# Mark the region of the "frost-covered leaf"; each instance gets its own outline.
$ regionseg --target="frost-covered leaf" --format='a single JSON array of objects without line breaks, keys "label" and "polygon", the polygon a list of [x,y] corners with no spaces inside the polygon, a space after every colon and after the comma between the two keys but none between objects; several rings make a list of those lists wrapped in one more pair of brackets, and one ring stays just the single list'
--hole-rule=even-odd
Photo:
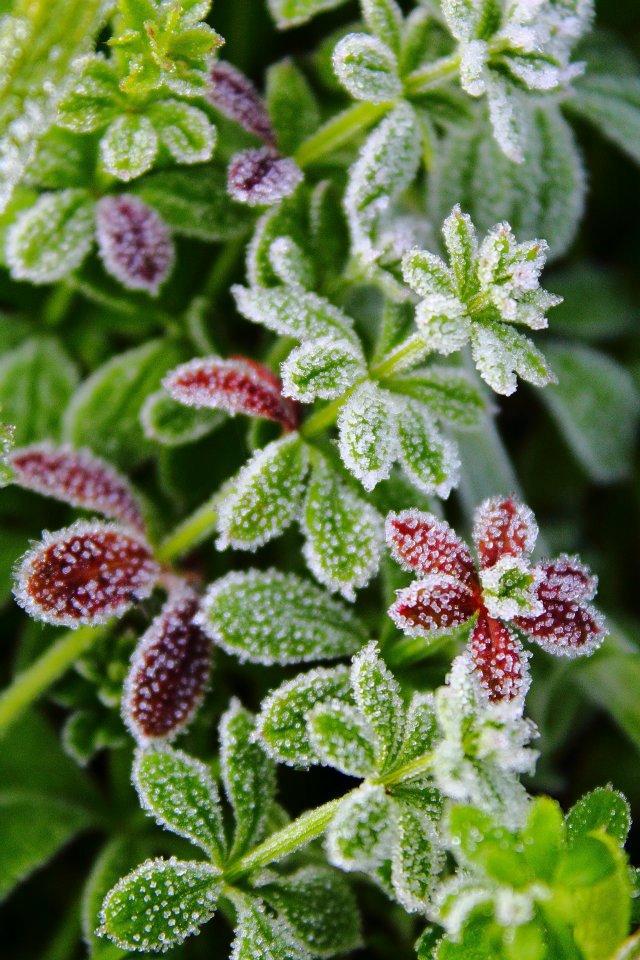
[{"label": "frost-covered leaf", "polygon": [[184,752],[164,746],[137,750],[132,777],[142,806],[162,826],[200,846],[219,865],[224,861],[226,845],[221,806],[216,785],[207,766]]},{"label": "frost-covered leaf", "polygon": [[80,189],[67,189],[53,193],[45,193],[29,208],[20,214],[7,233],[6,246],[6,257],[12,276],[16,279],[27,280],[37,284],[45,284],[59,280],[77,268],[88,254],[93,242],[94,203],[87,191]]},{"label": "frost-covered leaf", "polygon": [[489,498],[480,504],[474,515],[473,540],[479,555],[481,566],[487,568],[494,566],[500,559],[525,557],[533,551],[538,535],[538,527],[533,513],[529,507],[512,497],[505,498],[497,496]]},{"label": "frost-covered leaf", "polygon": [[340,411],[338,422],[340,455],[346,467],[363,485],[369,492],[382,480],[388,478],[394,461],[398,453],[395,410],[389,395],[372,382],[367,380],[358,386],[348,399]]},{"label": "frost-covered leaf", "polygon": [[233,157],[227,171],[227,188],[232,199],[251,207],[258,206],[270,206],[291,195],[302,180],[304,174],[292,158],[280,156],[271,146],[244,150]]},{"label": "frost-covered leaf", "polygon": [[408,635],[423,637],[430,640],[440,632],[446,633],[467,623],[477,611],[477,602],[471,589],[452,576],[437,573],[428,575],[423,579],[414,581],[410,586],[397,591],[397,598],[389,609],[388,614],[399,629]]},{"label": "frost-covered leaf", "polygon": [[148,112],[161,142],[167,149],[177,163],[182,164],[203,163],[211,159],[216,141],[216,131],[203,111],[196,107],[175,99],[163,99],[152,104]]},{"label": "frost-covered leaf", "polygon": [[158,152],[158,137],[151,120],[146,116],[139,114],[124,114],[110,124],[100,142],[100,152],[102,163],[107,173],[123,181],[129,181],[138,177],[151,168]]},{"label": "frost-covered leaf", "polygon": [[170,233],[167,226],[155,210],[136,197],[123,195],[103,197],[96,206],[96,233],[100,255],[106,270],[128,289],[148,292],[152,296],[156,296],[172,269],[175,255]]},{"label": "frost-covered leaf", "polygon": [[301,287],[305,289],[311,289],[315,284],[315,272],[313,264],[300,247],[291,237],[279,237],[271,244],[268,254],[271,267],[278,278],[284,285]]},{"label": "frost-covered leaf", "polygon": [[226,117],[239,123],[244,129],[270,144],[274,145],[274,133],[262,98],[250,80],[237,68],[227,61],[215,61],[210,66],[207,100],[211,103]]},{"label": "frost-covered leaf", "polygon": [[310,739],[315,755],[323,765],[332,767],[350,776],[364,778],[375,770],[374,730],[357,708],[340,701],[330,701],[317,705],[310,713],[307,720]]},{"label": "frost-covered leaf", "polygon": [[260,324],[273,332],[303,341],[327,337],[340,340],[346,338],[350,341],[354,341],[353,322],[345,313],[325,299],[313,293],[294,288],[280,287],[265,289],[234,286],[232,289],[239,312],[248,319]]},{"label": "frost-covered leaf", "polygon": [[298,25],[304,23],[317,14],[344,4],[345,0],[268,0],[269,9],[278,27],[282,29]]},{"label": "frost-covered leaf", "polygon": [[408,104],[404,103],[396,107],[367,138],[355,163],[351,168],[344,202],[352,238],[354,251],[366,262],[375,261],[379,252],[376,246],[376,232],[383,217],[387,215],[391,205],[413,180],[419,164],[420,152],[419,128],[414,111]]},{"label": "frost-covered leaf", "polygon": [[341,803],[327,831],[327,854],[331,863],[346,871],[374,871],[386,860],[390,860],[394,839],[393,802],[382,786],[366,783],[356,791],[351,792]]},{"label": "frost-covered leaf", "polygon": [[211,644],[208,638],[193,620],[199,609],[199,596],[189,587],[181,583],[172,589],[164,606],[140,640],[133,655],[129,672],[124,683],[122,705],[123,716],[134,737],[143,744],[165,739],[172,739],[190,723],[202,700],[209,680],[211,665]]},{"label": "frost-covered leaf", "polygon": [[201,862],[180,861],[175,858],[164,860],[159,858],[147,861],[119,882],[106,897],[102,908],[100,934],[112,940],[122,949],[139,951],[156,950],[164,951],[174,944],[181,943],[214,915],[218,897],[222,887],[219,870],[209,864]]},{"label": "frost-covered leaf", "polygon": [[198,622],[219,646],[244,660],[268,664],[283,664],[335,658],[350,654],[363,644],[366,634],[363,627],[348,607],[332,598],[313,584],[292,574],[285,574],[274,570],[254,571],[230,573],[210,586],[203,600]]},{"label": "frost-covered leaf", "polygon": [[337,871],[320,866],[302,867],[290,876],[271,880],[259,888],[260,895],[274,908],[289,928],[291,933],[313,956],[330,957],[337,953],[349,952],[360,945],[360,925],[356,901],[348,883]]},{"label": "frost-covered leaf", "polygon": [[255,717],[234,700],[220,721],[220,750],[222,774],[226,795],[233,809],[236,824],[231,856],[236,859],[261,839],[275,790],[275,765],[253,738],[255,723]]},{"label": "frost-covered leaf", "polygon": [[347,599],[355,599],[354,590],[367,584],[377,570],[379,563],[382,526],[382,519],[374,508],[342,481],[326,460],[316,454],[303,510],[302,527],[306,539],[303,551],[308,567],[320,582],[331,589],[340,591]]},{"label": "frost-covered leaf", "polygon": [[474,360],[481,376],[495,392],[508,396],[514,393],[517,388],[517,375],[536,386],[544,386],[555,382],[555,376],[545,359],[530,339],[511,326],[488,321],[475,327],[472,334],[472,351]]},{"label": "frost-covered leaf", "polygon": [[219,545],[221,549],[230,546],[239,549],[254,549],[281,533],[299,516],[308,466],[308,454],[305,446],[297,434],[292,433],[258,451],[233,480],[231,492],[222,502],[219,509],[218,529],[220,534]]},{"label": "frost-covered leaf", "polygon": [[175,400],[163,389],[149,395],[140,411],[140,421],[146,438],[169,447],[177,447],[194,442],[205,436],[223,423],[226,418],[224,412],[187,407]]},{"label": "frost-covered leaf", "polygon": [[286,155],[293,154],[303,141],[315,132],[320,123],[320,110],[315,97],[305,77],[292,60],[285,59],[269,67],[266,78],[266,100],[268,113],[274,128],[278,147]]},{"label": "frost-covered leaf", "polygon": [[349,701],[351,696],[349,667],[337,666],[332,668],[317,668],[305,674],[301,674],[272,691],[263,702],[257,722],[257,732],[266,750],[276,761],[299,767],[306,767],[319,761],[309,737],[306,718],[316,704],[337,699]]},{"label": "frost-covered leaf", "polygon": [[270,253],[273,243],[280,238],[287,237],[303,251],[308,247],[310,226],[309,221],[309,193],[303,184],[299,189],[276,206],[272,207],[261,216],[257,223],[247,251],[247,271],[249,282],[254,290],[261,287],[272,287],[282,285],[282,280],[274,271],[271,261]]},{"label": "frost-covered leaf", "polygon": [[522,832],[523,850],[525,859],[537,877],[547,882],[552,881],[556,871],[560,854],[565,841],[564,819],[561,807],[556,801],[546,797],[537,797],[532,803]]},{"label": "frost-covered leaf", "polygon": [[467,214],[463,214],[459,205],[454,205],[451,214],[445,219],[443,227],[443,236],[449,258],[450,263],[460,295],[465,298],[474,295],[477,291],[477,267],[478,247],[476,231],[471,217]]},{"label": "frost-covered leaf", "polygon": [[394,845],[392,859],[392,883],[397,898],[407,911],[423,913],[431,895],[438,874],[442,868],[444,859],[444,852],[440,846],[433,821],[420,812],[404,804],[396,804],[396,816],[398,839]]},{"label": "frost-covered leaf", "polygon": [[354,700],[359,709],[370,725],[374,733],[376,766],[378,772],[384,772],[393,762],[401,743],[405,718],[405,714],[399,684],[381,658],[376,644],[372,641],[353,659],[351,678]]},{"label": "frost-covered leaf", "polygon": [[64,438],[76,448],[87,446],[106,458],[128,470],[140,463],[152,453],[154,447],[144,436],[140,422],[140,411],[148,395],[157,390],[164,374],[183,358],[178,345],[168,340],[154,340],[115,356],[99,367],[76,391],[66,411],[64,419]]},{"label": "frost-covered leaf", "polygon": [[433,697],[432,693],[414,692],[406,709],[406,714],[404,726],[402,733],[402,742],[400,750],[395,759],[394,766],[399,767],[412,761],[428,753],[431,749],[437,733],[437,724],[433,706]]},{"label": "frost-covered leaf", "polygon": [[330,399],[340,396],[359,379],[366,375],[366,369],[361,352],[355,344],[347,340],[339,340],[329,336],[305,343],[294,349],[281,367],[284,394],[305,403],[311,403],[315,398]]},{"label": "frost-covered leaf", "polygon": [[339,81],[354,99],[375,103],[384,103],[397,99],[402,93],[402,84],[398,75],[398,65],[393,51],[380,39],[366,34],[351,33],[338,42],[333,54],[333,67]]},{"label": "frost-covered leaf", "polygon": [[288,927],[279,919],[272,916],[258,900],[247,900],[238,911],[238,922],[231,953],[230,960],[294,960],[310,960],[310,954],[304,949],[295,945]]},{"label": "frost-covered leaf", "polygon": [[17,601],[32,617],[50,623],[76,627],[82,624],[104,623],[112,616],[122,615],[132,604],[149,596],[160,573],[149,546],[139,535],[128,529],[96,521],[78,521],[71,526],[55,532],[45,531],[42,542],[34,545],[23,557],[16,571],[14,592]]},{"label": "frost-covered leaf", "polygon": [[14,424],[14,437],[16,444],[21,445],[48,438],[59,436],[61,416],[78,381],[78,372],[72,360],[56,339],[49,337],[33,337],[25,340],[17,347],[4,353],[0,361],[0,402],[3,420]]},{"label": "frost-covered leaf", "polygon": [[238,236],[245,232],[250,221],[250,215],[245,206],[235,203],[229,196],[226,189],[226,176],[219,168],[209,165],[190,169],[165,170],[151,173],[134,186],[135,194],[156,210],[173,233],[194,237],[210,242],[224,241]]},{"label": "frost-covered leaf", "polygon": [[121,520],[140,531],[144,531],[144,522],[139,504],[126,479],[109,464],[85,450],[74,450],[67,446],[56,446],[47,442],[15,449],[9,454],[8,461],[15,475],[15,482],[23,487],[87,510],[95,510],[110,518]]},{"label": "frost-covered leaf", "polygon": [[57,125],[76,133],[88,133],[106,126],[118,116],[120,98],[117,72],[113,62],[98,54],[86,56],[82,62],[82,70],[79,78],[59,104],[56,121]]},{"label": "frost-covered leaf", "polygon": [[392,392],[412,397],[427,408],[435,418],[449,421],[457,426],[466,427],[477,426],[488,405],[481,392],[464,372],[452,367],[434,365],[427,368],[413,370],[409,373],[395,376],[385,381],[385,387]]},{"label": "frost-covered leaf", "polygon": [[629,805],[623,794],[610,787],[601,787],[594,790],[580,798],[567,814],[566,823],[568,834],[568,841],[570,845],[577,839],[597,830],[604,831],[622,846],[626,841],[631,824]]},{"label": "frost-covered leaf", "polygon": [[631,466],[640,411],[640,395],[626,368],[604,354],[583,345],[554,344],[548,349],[549,359],[558,379],[542,396],[564,437],[585,470],[592,479],[601,483],[613,482],[627,475]]},{"label": "frost-covered leaf", "polygon": [[469,640],[469,650],[479,684],[492,703],[506,703],[513,701],[520,702],[530,683],[526,655],[518,638],[501,620],[485,615],[481,610]]},{"label": "frost-covered leaf", "polygon": [[400,50],[403,21],[402,11],[394,0],[362,0],[361,6],[363,18],[369,30],[385,43],[397,54]]},{"label": "frost-covered leaf", "polygon": [[458,484],[460,461],[456,444],[450,439],[444,436],[434,421],[428,408],[410,399],[398,404],[397,415],[398,438],[400,461],[412,482],[423,492],[446,498],[453,487]]},{"label": "frost-covered leaf", "polygon": [[386,538],[395,560],[408,570],[413,570],[420,574],[430,574],[441,573],[459,580],[465,585],[471,587],[475,580],[475,564],[468,547],[448,524],[434,515],[413,509],[388,514],[386,525]]}]

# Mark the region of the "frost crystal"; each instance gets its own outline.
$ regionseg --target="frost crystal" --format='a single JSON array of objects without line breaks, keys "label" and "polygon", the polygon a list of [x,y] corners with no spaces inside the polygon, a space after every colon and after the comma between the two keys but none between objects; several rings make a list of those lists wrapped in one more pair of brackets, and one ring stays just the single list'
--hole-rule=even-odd
[{"label": "frost crystal", "polygon": [[128,289],[146,291],[156,297],[173,266],[174,250],[169,229],[157,213],[135,196],[107,196],[98,202],[96,210],[96,231],[100,254],[106,269]]},{"label": "frost crystal", "polygon": [[145,743],[159,739],[171,739],[190,722],[201,701],[209,679],[211,655],[211,642],[193,620],[199,608],[199,597],[187,585],[180,585],[173,590],[162,610],[141,639],[134,653],[129,673],[125,682],[122,706],[124,719],[138,742]]},{"label": "frost crystal", "polygon": [[160,573],[149,546],[139,535],[115,525],[94,521],[78,521],[69,527],[52,533],[45,532],[42,542],[33,547],[22,559],[17,569],[14,593],[18,603],[33,617],[50,623],[76,627],[82,624],[95,624],[105,622],[112,616],[122,615],[132,604],[149,596]]},{"label": "frost crystal", "polygon": [[173,398],[181,403],[198,408],[204,407],[225,410],[233,415],[239,413],[265,418],[280,423],[286,431],[295,429],[299,421],[299,404],[282,396],[281,382],[268,368],[247,358],[239,357],[226,360],[211,357],[191,361],[176,368],[163,380],[163,385]]},{"label": "frost crystal", "polygon": [[292,194],[303,178],[302,172],[293,159],[281,156],[270,146],[259,148],[241,151],[233,157],[227,172],[227,186],[231,197],[237,201],[253,206],[269,206],[277,203]]},{"label": "frost crystal", "polygon": [[68,446],[57,447],[47,442],[13,450],[7,459],[15,475],[15,482],[23,487],[79,507],[96,510],[108,517],[121,520],[139,531],[144,531],[144,523],[139,505],[129,486],[128,481],[110,465],[87,450],[75,450]]},{"label": "frost crystal", "polygon": [[209,84],[207,90],[207,98],[224,116],[237,122],[247,131],[254,134],[271,146],[275,145],[274,133],[263,100],[249,79],[239,70],[228,62],[219,61],[212,63],[209,74]]},{"label": "frost crystal", "polygon": [[601,643],[605,634],[602,616],[587,603],[595,594],[596,580],[577,558],[565,556],[533,566],[529,558],[538,533],[532,512],[514,498],[493,498],[482,503],[475,513],[474,538],[480,561],[477,569],[469,551],[445,522],[414,510],[387,516],[387,539],[396,560],[407,569],[415,570],[421,578],[397,593],[397,599],[387,612],[404,633],[428,638],[477,619],[470,636],[467,655],[476,672],[478,683],[490,702],[522,702],[528,683],[527,658],[510,623],[516,626],[550,653],[569,656],[590,653]]}]

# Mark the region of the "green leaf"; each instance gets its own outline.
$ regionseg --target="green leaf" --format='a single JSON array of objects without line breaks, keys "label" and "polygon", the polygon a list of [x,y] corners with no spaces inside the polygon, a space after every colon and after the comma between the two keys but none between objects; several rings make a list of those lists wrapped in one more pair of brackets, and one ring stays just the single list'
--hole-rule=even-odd
[{"label": "green leaf", "polygon": [[460,206],[456,204],[444,221],[443,228],[443,236],[449,257],[449,261],[455,278],[457,289],[461,297],[466,301],[477,292],[478,247],[476,231],[471,216],[462,213]]},{"label": "green leaf", "polygon": [[375,739],[377,772],[384,772],[392,765],[401,743],[405,718],[405,713],[399,684],[380,656],[376,642],[371,642],[354,658],[351,673],[351,680],[355,702],[366,720],[371,724]]},{"label": "green leaf", "polygon": [[267,817],[273,802],[275,789],[275,765],[258,743],[254,742],[255,720],[253,716],[234,699],[220,721],[220,760],[225,791],[234,813],[235,821],[234,840],[230,856],[234,859],[241,856],[261,839],[267,823]]},{"label": "green leaf", "polygon": [[14,278],[44,284],[60,280],[78,267],[86,257],[93,243],[94,213],[94,203],[87,191],[80,189],[68,189],[52,193],[43,194],[33,206],[21,212],[7,233],[6,248],[7,263]]},{"label": "green leaf", "polygon": [[305,674],[301,674],[272,691],[263,701],[257,723],[257,732],[266,750],[276,761],[299,767],[306,767],[319,761],[308,734],[306,718],[316,704],[337,699],[347,701],[351,699],[350,673],[346,665],[332,668],[317,668]]},{"label": "green leaf", "polygon": [[556,878],[556,882],[569,888],[594,886],[614,873],[616,869],[616,861],[609,846],[603,842],[604,836],[585,835],[577,837],[568,848],[559,865]]},{"label": "green leaf", "polygon": [[395,412],[390,395],[368,379],[358,386],[349,397],[340,411],[338,422],[340,455],[346,467],[362,484],[367,491],[372,490],[382,479],[388,479],[397,451]]},{"label": "green leaf", "polygon": [[402,95],[402,84],[398,74],[398,64],[393,51],[380,39],[366,34],[350,33],[336,44],[333,56],[333,67],[338,80],[353,98],[373,103],[384,103],[395,100]]},{"label": "green leaf", "polygon": [[148,114],[162,143],[178,164],[195,164],[207,162],[212,156],[216,141],[216,130],[204,112],[196,107],[174,99],[167,99],[154,102],[149,109]]},{"label": "green leaf", "polygon": [[232,490],[220,505],[218,525],[220,536],[218,543],[220,549],[229,546],[239,549],[254,549],[283,532],[298,517],[308,466],[308,455],[305,445],[296,433],[292,433],[256,452],[232,482]]},{"label": "green leaf", "polygon": [[60,126],[75,133],[88,133],[105,127],[118,115],[121,99],[118,83],[118,75],[113,63],[98,54],[85,59],[79,80],[65,96],[59,106],[56,122]]},{"label": "green leaf", "polygon": [[227,193],[225,172],[216,167],[204,166],[188,170],[171,170],[154,172],[135,185],[134,192],[149,205],[155,208],[167,225],[176,233],[210,242],[229,240],[245,233],[251,221],[251,217],[245,205],[235,203]]},{"label": "green leaf", "polygon": [[195,843],[205,851],[218,866],[225,860],[226,844],[221,806],[216,785],[207,766],[189,755],[166,745],[159,747],[137,750],[132,776],[142,807],[153,816],[160,825]]},{"label": "green leaf", "polygon": [[[608,850],[611,868],[606,876],[598,882],[576,889],[572,898],[573,936],[585,960],[608,960],[629,932],[630,908],[631,903],[628,866],[624,855],[613,838],[602,834],[597,841],[594,837],[579,840],[577,846],[590,840]],[[592,852],[591,870],[594,868],[595,852]]]},{"label": "green leaf", "polygon": [[409,913],[424,913],[435,883],[444,861],[444,852],[438,842],[436,831],[433,821],[420,812],[404,804],[396,804],[396,819],[398,831],[398,837],[393,849],[392,864],[392,882],[395,893],[399,901]]},{"label": "green leaf", "polygon": [[282,237],[288,237],[302,250],[307,249],[310,229],[309,218],[309,195],[303,183],[294,193],[269,210],[261,217],[256,225],[252,239],[247,251],[247,274],[252,288],[272,287],[282,282],[272,268],[270,253],[274,241]]},{"label": "green leaf", "polygon": [[337,871],[321,866],[309,866],[298,870],[290,876],[271,881],[259,887],[260,894],[278,913],[289,929],[292,936],[314,956],[327,957],[350,952],[360,946],[360,925],[356,900],[347,881]]},{"label": "green leaf", "polygon": [[513,394],[517,387],[517,375],[536,386],[544,386],[555,381],[554,375],[544,357],[529,338],[507,324],[489,321],[474,325],[472,333],[472,354],[478,370],[481,376],[495,392],[507,396]]},{"label": "green leaf", "polygon": [[302,960],[308,960],[307,950],[295,953],[295,945],[292,941],[289,929],[282,921],[269,915],[260,901],[252,901],[244,898],[238,910],[238,921],[231,956],[234,960],[291,960],[298,957]]},{"label": "green leaf", "polygon": [[507,829],[497,824],[495,820],[487,814],[473,807],[460,805],[452,807],[449,818],[449,833],[456,850],[456,856],[483,871],[490,878],[517,888],[528,884],[531,880],[531,873],[518,848],[517,837]]},{"label": "green leaf", "polygon": [[361,4],[363,17],[369,30],[392,49],[396,55],[399,53],[401,44],[401,35],[403,24],[402,12],[394,0],[362,0]]},{"label": "green leaf", "polygon": [[272,243],[268,253],[271,266],[278,279],[285,285],[299,286],[309,290],[314,286],[316,281],[314,267],[311,261],[295,241],[290,237],[279,237]]},{"label": "green leaf", "polygon": [[328,336],[303,344],[292,351],[282,365],[281,372],[284,394],[305,403],[311,403],[315,398],[330,399],[340,396],[359,379],[367,374],[360,348],[349,341]]},{"label": "green leaf", "polygon": [[15,424],[15,441],[17,445],[25,445],[37,440],[59,437],[61,415],[71,396],[79,378],[76,367],[56,339],[48,337],[36,337],[25,340],[19,347],[5,353],[0,360],[0,404],[3,420]]},{"label": "green leaf", "polygon": [[636,322],[637,312],[633,297],[623,275],[593,262],[580,262],[553,274],[553,291],[564,298],[562,303],[553,309],[553,331],[571,339],[606,340],[632,331]]},{"label": "green leaf", "polygon": [[620,364],[603,354],[580,344],[553,344],[548,351],[549,360],[559,381],[543,393],[542,397],[567,442],[589,476],[599,483],[613,482],[626,476],[631,468],[638,420],[640,416],[640,396],[629,373]]},{"label": "green leaf", "polygon": [[402,742],[400,750],[396,758],[394,766],[398,767],[408,763],[428,753],[431,749],[437,734],[438,730],[433,703],[432,693],[414,692],[406,710],[406,716],[402,736]]},{"label": "green leaf", "polygon": [[573,844],[576,840],[594,831],[604,831],[622,846],[625,844],[631,824],[629,804],[623,794],[609,787],[603,787],[594,790],[580,798],[567,814],[566,821],[569,845]]},{"label": "green leaf", "polygon": [[153,451],[153,446],[144,436],[140,422],[140,412],[148,395],[158,389],[165,373],[184,359],[181,350],[174,342],[167,340],[155,340],[117,355],[98,368],[76,391],[64,416],[64,438],[75,447],[88,446],[106,459],[128,469],[143,462]]},{"label": "green leaf", "polygon": [[532,802],[522,834],[523,852],[525,858],[537,877],[548,882],[553,880],[558,861],[564,842],[565,833],[562,811],[558,803],[547,797],[538,797]]},{"label": "green leaf", "polygon": [[327,853],[330,861],[342,870],[372,872],[391,857],[392,837],[390,825],[393,821],[393,802],[382,786],[365,783],[359,789],[348,794],[341,803],[327,831]]},{"label": "green leaf", "polygon": [[269,66],[266,77],[266,105],[276,136],[278,147],[283,154],[292,155],[304,140],[314,133],[320,123],[320,111],[315,97],[304,75],[290,58]]},{"label": "green leaf", "polygon": [[356,708],[346,703],[337,701],[318,704],[308,716],[309,735],[315,754],[323,765],[332,767],[349,776],[365,778],[375,770],[374,730],[371,726]]},{"label": "green leaf", "polygon": [[222,887],[219,870],[206,863],[157,858],[147,861],[120,881],[107,895],[102,908],[100,935],[110,937],[120,948],[132,950],[165,950],[170,946],[181,943],[214,915],[218,897]]},{"label": "green leaf", "polygon": [[151,168],[158,152],[158,138],[151,120],[143,115],[131,113],[122,115],[110,124],[100,142],[100,155],[105,171],[121,181],[129,181],[138,177]]},{"label": "green leaf", "polygon": [[589,121],[607,138],[631,157],[636,163],[640,163],[640,77],[629,72],[619,73],[595,71],[588,69],[585,75],[575,83],[575,95],[567,100],[564,105],[568,111]]},{"label": "green leaf", "polygon": [[444,436],[432,418],[429,409],[418,402],[407,399],[398,407],[397,418],[400,462],[413,484],[424,493],[446,498],[458,481],[460,464],[457,447],[453,441]]},{"label": "green leaf", "polygon": [[414,370],[407,374],[395,376],[385,381],[385,388],[395,393],[412,397],[428,408],[431,414],[438,419],[447,420],[460,427],[471,427],[478,426],[483,415],[487,410],[487,404],[483,396],[466,373],[451,367],[435,365],[427,368]]},{"label": "green leaf", "polygon": [[339,478],[326,459],[316,454],[303,510],[302,529],[305,535],[304,555],[306,563],[317,579],[330,589],[339,591],[348,599],[355,599],[355,589],[366,585],[378,569],[383,525],[382,519],[376,510]]},{"label": "green leaf", "polygon": [[335,600],[313,584],[294,575],[272,570],[262,571],[233,572],[211,585],[202,603],[199,622],[220,647],[244,660],[266,664],[284,664],[336,658],[351,654],[361,646],[367,636],[364,628],[349,608]]},{"label": "green leaf", "polygon": [[296,287],[282,287],[266,289],[250,289],[235,285],[232,289],[240,313],[248,319],[263,326],[276,333],[292,337],[302,341],[328,337],[340,340],[345,338],[352,342],[356,339],[352,329],[353,320],[327,300],[313,293],[301,290]]},{"label": "green leaf", "polygon": [[269,9],[278,27],[284,29],[304,23],[319,13],[333,9],[343,4],[346,0],[268,0]]},{"label": "green leaf", "polygon": [[169,447],[177,447],[192,443],[213,431],[227,419],[224,412],[207,409],[200,409],[186,406],[174,400],[165,390],[162,389],[147,396],[140,412],[140,420],[145,437],[150,440]]}]

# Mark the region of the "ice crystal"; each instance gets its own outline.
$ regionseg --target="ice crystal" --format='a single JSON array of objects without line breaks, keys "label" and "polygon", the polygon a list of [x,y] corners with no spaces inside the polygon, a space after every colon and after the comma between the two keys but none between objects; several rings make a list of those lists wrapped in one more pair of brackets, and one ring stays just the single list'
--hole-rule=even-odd
[{"label": "ice crystal", "polygon": [[243,73],[230,63],[222,61],[216,61],[210,67],[207,98],[224,116],[237,122],[247,131],[254,134],[271,146],[275,145],[274,133],[263,100],[251,82]]},{"label": "ice crystal", "polygon": [[144,531],[144,522],[139,504],[126,479],[110,465],[87,450],[75,450],[68,446],[54,446],[49,441],[13,450],[7,459],[15,475],[15,482],[23,487],[79,507],[96,510],[108,517],[121,520],[139,531]]},{"label": "ice crystal", "polygon": [[172,739],[190,722],[202,699],[209,679],[211,655],[211,642],[194,620],[199,607],[199,596],[185,584],[174,587],[164,606],[136,647],[125,683],[122,708],[125,721],[138,741],[144,743],[161,739]]},{"label": "ice crystal", "polygon": [[112,616],[121,615],[135,602],[149,596],[160,573],[147,543],[136,533],[113,524],[91,521],[78,521],[69,527],[55,532],[45,532],[42,542],[37,544],[22,558],[17,569],[14,593],[19,604],[33,617],[51,623],[74,627],[105,622]]},{"label": "ice crystal", "polygon": [[174,259],[174,248],[168,228],[157,213],[138,198],[131,196],[108,196],[99,201],[96,210],[96,230],[100,253],[106,269],[127,288],[134,290],[143,290],[156,297],[172,268]]},{"label": "ice crystal", "polygon": [[269,206],[277,203],[292,194],[303,178],[302,172],[293,159],[281,156],[270,146],[260,148],[250,149],[240,152],[233,157],[228,169],[227,180],[228,190],[233,200],[253,206]]},{"label": "ice crystal", "polygon": [[198,408],[204,407],[225,410],[233,415],[239,413],[265,418],[280,423],[286,431],[295,429],[299,420],[299,405],[283,396],[280,380],[266,367],[247,358],[241,357],[224,360],[213,357],[191,360],[170,372],[164,380],[163,385],[173,398],[181,403]]}]

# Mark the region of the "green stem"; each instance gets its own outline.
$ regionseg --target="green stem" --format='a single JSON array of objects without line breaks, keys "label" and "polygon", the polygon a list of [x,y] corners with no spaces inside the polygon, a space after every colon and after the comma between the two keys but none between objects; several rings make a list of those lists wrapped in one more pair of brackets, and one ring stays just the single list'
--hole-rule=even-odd
[{"label": "green stem", "polygon": [[303,142],[296,152],[294,158],[298,164],[302,168],[323,158],[354,138],[360,132],[369,128],[393,106],[389,103],[381,104],[363,103],[356,104],[333,118],[317,130],[313,135]]},{"label": "green stem", "polygon": [[285,827],[270,836],[225,871],[225,880],[231,884],[243,875],[282,859],[322,835],[334,816],[344,797],[340,797],[303,814]]},{"label": "green stem", "polygon": [[422,67],[410,74],[405,83],[406,94],[418,94],[427,92],[450,81],[458,74],[460,63],[460,55],[456,53]]},{"label": "green stem", "polygon": [[380,784],[389,786],[406,782],[422,776],[431,770],[433,763],[433,754],[427,753],[399,767],[387,774],[379,778],[376,782]]},{"label": "green stem", "polygon": [[64,282],[55,287],[53,291],[45,303],[42,318],[45,325],[49,327],[58,327],[63,320],[77,292],[69,285]]},{"label": "green stem", "polygon": [[326,405],[315,413],[310,415],[302,424],[299,431],[301,436],[306,440],[312,439],[334,424],[341,409],[347,400],[355,390],[363,381],[359,380],[341,396]]},{"label": "green stem", "polygon": [[429,658],[442,648],[444,644],[450,640],[450,635],[430,640],[424,637],[406,637],[401,640],[387,644],[384,649],[384,658],[389,667],[396,668],[409,666]]},{"label": "green stem", "polygon": [[156,551],[156,558],[162,563],[169,564],[199,544],[215,531],[217,522],[218,512],[217,508],[219,493],[217,493],[180,524],[176,528],[163,542]]},{"label": "green stem", "polygon": [[106,631],[106,627],[99,628],[85,626],[64,634],[34,663],[16,676],[12,682],[0,696],[0,733],[5,731],[35,700],[67,671],[78,658]]},{"label": "green stem", "polygon": [[371,367],[371,375],[379,379],[385,379],[413,365],[425,357],[430,350],[420,333],[414,333],[401,343],[386,357],[379,363]]}]

